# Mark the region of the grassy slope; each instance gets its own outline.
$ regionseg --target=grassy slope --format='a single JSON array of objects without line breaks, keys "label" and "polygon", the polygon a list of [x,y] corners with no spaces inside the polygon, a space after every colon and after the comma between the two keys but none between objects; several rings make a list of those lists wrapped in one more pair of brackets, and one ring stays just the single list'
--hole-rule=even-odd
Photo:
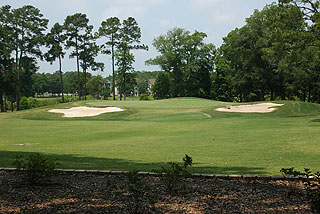
[{"label": "grassy slope", "polygon": [[[101,101],[90,101],[79,103],[57,105],[49,108],[65,108],[78,105],[103,106],[110,105],[126,108],[125,112],[106,114],[90,118],[62,118],[57,114],[45,112],[48,108],[33,109],[16,113],[0,114],[0,166],[9,167],[17,154],[26,154],[34,152],[41,152],[59,160],[62,168],[130,170],[130,169],[147,170],[158,168],[168,161],[180,161],[184,154],[192,156],[195,163],[193,168],[194,172],[225,174],[279,174],[280,168],[294,166],[299,168],[308,167],[320,171],[320,124],[319,120],[320,108],[318,104],[287,102],[275,112],[267,114],[248,114],[226,113],[216,112],[215,108],[227,105],[227,103],[201,99],[182,98],[176,99],[153,101],[129,101],[125,102]],[[13,144],[26,144],[21,146]]]}]

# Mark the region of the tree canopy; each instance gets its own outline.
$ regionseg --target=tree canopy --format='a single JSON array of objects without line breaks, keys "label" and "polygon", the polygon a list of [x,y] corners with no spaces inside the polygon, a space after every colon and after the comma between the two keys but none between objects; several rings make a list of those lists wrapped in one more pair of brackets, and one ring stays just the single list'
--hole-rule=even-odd
[{"label": "tree canopy", "polygon": [[[0,7],[0,100],[1,112],[15,108],[19,111],[21,95],[27,97],[46,93],[61,94],[63,102],[65,93],[76,95],[81,99],[89,93],[96,97],[104,96],[111,85],[114,100],[117,86],[121,101],[128,95],[149,93],[151,84],[156,80],[151,89],[153,96],[157,99],[186,96],[208,98],[225,101],[235,101],[239,102],[287,99],[320,103],[320,0],[279,0],[278,2],[267,5],[261,10],[255,10],[251,16],[247,18],[244,26],[233,30],[223,39],[223,43],[217,50],[214,44],[209,42],[206,33],[197,31],[191,32],[186,29],[176,27],[155,38],[152,44],[159,53],[157,57],[147,60],[146,64],[159,65],[162,71],[150,74],[142,72],[135,72],[134,65],[135,59],[134,50],[148,50],[147,46],[141,43],[141,29],[136,19],[132,17],[122,20],[117,17],[106,18],[95,32],[86,14],[78,13],[66,17],[63,24],[56,23],[47,32],[48,19],[44,18],[40,10],[30,5],[14,8],[8,5]],[[90,71],[104,70],[104,64],[95,60],[100,53],[111,55],[112,67],[112,79],[97,76],[91,79]],[[59,68],[52,74],[39,74],[38,59],[44,59],[50,63],[58,60]],[[62,67],[66,49],[71,49],[68,53],[70,58],[76,58],[76,72],[63,72]],[[86,91],[88,83],[90,90]]]}]

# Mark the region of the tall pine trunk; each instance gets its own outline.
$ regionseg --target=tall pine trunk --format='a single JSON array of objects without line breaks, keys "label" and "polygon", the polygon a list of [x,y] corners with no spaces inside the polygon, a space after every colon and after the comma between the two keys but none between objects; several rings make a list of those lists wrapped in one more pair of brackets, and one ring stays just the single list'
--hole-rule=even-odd
[{"label": "tall pine trunk", "polygon": [[308,90],[308,102],[311,102],[311,85],[309,85]]},{"label": "tall pine trunk", "polygon": [[10,97],[11,111],[12,113],[14,111],[13,98],[12,94]]},{"label": "tall pine trunk", "polygon": [[60,76],[61,88],[62,99],[62,103],[66,102],[65,101],[64,98],[64,86],[63,79],[62,68],[61,59],[61,55],[59,55],[59,72]]},{"label": "tall pine trunk", "polygon": [[78,80],[78,91],[79,101],[81,101],[81,88],[80,77],[80,73],[79,60],[78,45],[78,39],[76,36],[76,54],[77,64]]},{"label": "tall pine trunk", "polygon": [[122,69],[121,73],[120,86],[120,92],[119,90],[120,94],[120,101],[122,101],[123,93],[122,95],[123,89],[123,81],[124,73]]},{"label": "tall pine trunk", "polygon": [[83,92],[84,100],[86,100],[86,92],[87,94],[86,87],[86,70],[84,67],[82,76],[83,82]]},{"label": "tall pine trunk", "polygon": [[0,89],[0,100],[1,112],[4,112],[4,107],[3,96],[3,92],[1,88]]},{"label": "tall pine trunk", "polygon": [[121,80],[120,91],[120,101],[122,101],[123,95],[123,89],[125,86],[124,78],[126,70],[125,71],[126,62],[125,64],[126,56],[126,47],[124,47],[123,54],[123,66],[121,74],[121,78],[120,82]]},{"label": "tall pine trunk", "polygon": [[[124,82],[123,86],[124,84],[124,89],[126,89],[126,74],[124,71],[123,78],[123,84]],[[125,91],[127,90],[124,90],[123,98],[125,102],[126,99],[126,92]]]},{"label": "tall pine trunk", "polygon": [[265,92],[264,88],[261,88],[261,94],[260,101],[265,101]]},{"label": "tall pine trunk", "polygon": [[7,112],[7,98],[5,92],[4,95],[4,112]]},{"label": "tall pine trunk", "polygon": [[[15,64],[16,76],[17,81],[16,88],[16,102],[17,100],[16,110],[19,111],[20,109],[20,83],[19,85],[20,79],[19,66],[20,62],[19,57],[19,51],[17,47],[16,52],[16,66]],[[11,99],[12,101],[12,98]]]},{"label": "tall pine trunk", "polygon": [[[112,64],[113,80],[112,88],[113,96],[113,100],[116,100],[115,95],[115,64],[114,60],[115,62],[114,51],[114,45],[113,45],[112,46]],[[113,42],[112,40],[112,45],[113,43]],[[112,39],[113,40],[113,37]]]}]

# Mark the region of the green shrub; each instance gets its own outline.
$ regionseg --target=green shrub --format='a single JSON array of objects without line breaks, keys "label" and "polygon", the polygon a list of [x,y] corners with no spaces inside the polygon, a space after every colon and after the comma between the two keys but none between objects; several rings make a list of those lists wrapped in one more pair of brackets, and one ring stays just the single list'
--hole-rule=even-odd
[{"label": "green shrub", "polygon": [[30,109],[29,108],[28,101],[26,97],[24,95],[20,100],[20,110]]},{"label": "green shrub", "polygon": [[38,107],[38,103],[37,99],[34,98],[34,97],[30,97],[27,99],[28,103],[28,107],[30,108],[34,108]]},{"label": "green shrub", "polygon": [[141,94],[139,100],[143,101],[148,100],[150,100],[149,96],[146,94]]},{"label": "green shrub", "polygon": [[279,171],[281,172],[286,176],[291,176],[295,177],[299,176],[304,177],[304,183],[305,189],[307,193],[307,198],[311,207],[312,211],[315,213],[320,213],[320,172],[313,173],[310,169],[305,168],[305,172],[301,172],[296,170],[292,167],[293,168],[283,168]]},{"label": "green shrub", "polygon": [[129,209],[130,213],[144,213],[144,209],[143,208],[145,204],[152,204],[154,209],[154,204],[156,203],[157,199],[157,195],[152,193],[151,188],[151,187],[144,182],[140,177],[137,171],[132,171],[125,175],[127,176],[128,182],[128,193],[129,199],[127,204]]},{"label": "green shrub", "polygon": [[73,102],[77,101],[77,97],[73,96],[72,97],[66,96],[65,97],[65,102]]},{"label": "green shrub", "polygon": [[48,181],[53,174],[54,176],[56,164],[58,163],[56,161],[49,158],[43,156],[38,153],[37,154],[33,154],[24,159],[22,156],[17,156],[15,159],[14,164],[17,169],[23,176],[25,182],[32,185],[43,183]]},{"label": "green shrub", "polygon": [[89,95],[87,95],[86,98],[88,100],[95,100],[95,98],[93,96]]},{"label": "green shrub", "polygon": [[191,174],[187,169],[187,167],[192,165],[192,159],[190,156],[186,155],[185,156],[183,159],[184,163],[182,165],[178,163],[172,162],[168,162],[166,166],[162,167],[160,171],[154,170],[156,172],[160,172],[164,176],[164,180],[167,188],[167,190],[170,194],[174,192],[178,186],[182,177],[186,177],[191,175]]},{"label": "green shrub", "polygon": [[61,103],[61,99],[60,98],[57,98],[53,99],[38,99],[38,101],[39,107],[53,105]]}]

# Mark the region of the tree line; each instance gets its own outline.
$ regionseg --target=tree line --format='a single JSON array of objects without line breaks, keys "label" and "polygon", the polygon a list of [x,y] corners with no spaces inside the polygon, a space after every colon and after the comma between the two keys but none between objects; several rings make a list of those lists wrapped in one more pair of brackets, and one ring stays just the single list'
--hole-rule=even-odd
[{"label": "tree line", "polygon": [[259,101],[281,99],[296,99],[304,101],[320,103],[320,17],[319,13],[320,5],[320,0],[279,0],[281,1],[266,6],[260,11],[256,10],[246,21],[245,26],[233,30],[224,38],[221,47],[217,49],[211,44],[206,44],[202,41],[207,35],[196,31],[192,34],[184,29],[176,28],[154,39],[153,44],[162,55],[148,61],[148,63],[160,65],[164,72],[158,74],[153,90],[154,98],[164,98],[182,96],[193,96],[209,98],[224,101]]},{"label": "tree line", "polygon": [[[155,83],[152,88],[153,96],[157,99],[187,96],[209,98],[224,101],[258,101],[280,99],[296,99],[312,102],[320,102],[320,39],[319,27],[320,17],[319,12],[320,0],[279,0],[279,2],[267,5],[260,11],[256,10],[246,21],[245,25],[230,32],[223,40],[223,44],[218,49],[211,43],[205,43],[206,34],[198,31],[192,32],[185,29],[175,28],[153,40],[153,45],[161,55],[152,59],[147,60],[146,64],[160,66],[162,71],[158,73]],[[59,63],[58,73],[54,74],[59,81],[54,90],[60,92],[63,102],[65,92],[70,93],[64,76],[70,75],[62,72],[62,62],[66,54],[66,50],[70,48],[69,58],[75,58],[77,70],[77,88],[76,93],[79,100],[86,99],[89,75],[88,70],[104,70],[104,64],[96,61],[96,57],[99,53],[111,55],[112,65],[112,77],[111,81],[113,98],[115,100],[115,89],[117,85],[121,101],[136,83],[147,88],[147,80],[135,82],[133,63],[135,59],[132,50],[148,50],[147,46],[141,43],[141,30],[135,19],[131,17],[121,21],[117,16],[109,18],[102,22],[97,32],[93,32],[93,26],[89,24],[89,20],[85,14],[78,13],[66,17],[63,24],[56,23],[46,34],[48,22],[37,8],[29,5],[14,9],[7,5],[0,8],[0,97],[1,111],[4,111],[4,100],[15,102],[18,111],[21,96],[32,96],[36,88],[42,88],[34,85],[38,68],[37,59],[45,60],[52,64],[56,59]],[[101,41],[102,45],[97,45],[97,40]],[[45,46],[47,51],[43,52]]]},{"label": "tree line", "polygon": [[[135,19],[130,17],[122,21],[118,17],[113,17],[103,21],[97,32],[93,32],[93,26],[89,24],[89,20],[85,14],[77,13],[73,15],[67,16],[62,24],[55,23],[48,33],[45,33],[48,27],[49,20],[44,18],[39,9],[32,6],[28,5],[15,9],[8,5],[0,7],[0,96],[1,112],[5,111],[4,106],[4,102],[8,99],[12,102],[16,102],[16,109],[20,110],[20,103],[21,95],[28,96],[32,85],[32,76],[38,70],[37,59],[45,60],[51,63],[57,60],[59,64],[60,93],[62,94],[62,102],[64,102],[64,93],[65,89],[63,80],[62,61],[65,56],[67,49],[71,49],[70,58],[75,58],[77,70],[77,92],[79,100],[86,99],[88,69],[93,70],[104,70],[104,64],[95,60],[96,56],[100,53],[112,55],[112,59],[113,81],[112,85],[113,91],[113,97],[115,100],[115,93],[116,77],[114,64],[118,67],[118,80],[120,87],[120,99],[125,99],[124,93],[130,80],[128,77],[133,70],[132,65],[135,59],[132,50],[142,49],[147,50],[148,46],[141,44],[141,31]],[[99,39],[103,41],[103,45],[98,45],[96,41]],[[47,52],[42,52],[45,46]],[[80,66],[82,70],[80,73]]]},{"label": "tree line", "polygon": [[[61,96],[61,89],[60,72],[58,71],[54,73],[37,73],[33,74],[31,79],[32,83],[27,84],[31,87],[23,87],[24,91],[24,96],[28,97],[36,95],[38,97],[57,96]],[[158,72],[135,71],[127,75],[126,80],[127,78],[126,90],[123,92],[127,95],[131,95],[135,93],[140,94],[147,94],[150,86],[148,80],[156,77]],[[108,97],[112,94],[112,85],[113,77],[109,76],[104,78],[100,75],[95,76],[88,72],[86,79],[87,83],[86,84],[86,95],[90,95],[95,98]],[[78,87],[77,71],[68,71],[63,74],[63,79],[64,89],[64,93],[74,97],[77,95]],[[119,92],[120,88],[119,83],[116,87]],[[80,81],[81,85],[83,85],[82,78]],[[80,71],[80,76],[84,75]]]}]

